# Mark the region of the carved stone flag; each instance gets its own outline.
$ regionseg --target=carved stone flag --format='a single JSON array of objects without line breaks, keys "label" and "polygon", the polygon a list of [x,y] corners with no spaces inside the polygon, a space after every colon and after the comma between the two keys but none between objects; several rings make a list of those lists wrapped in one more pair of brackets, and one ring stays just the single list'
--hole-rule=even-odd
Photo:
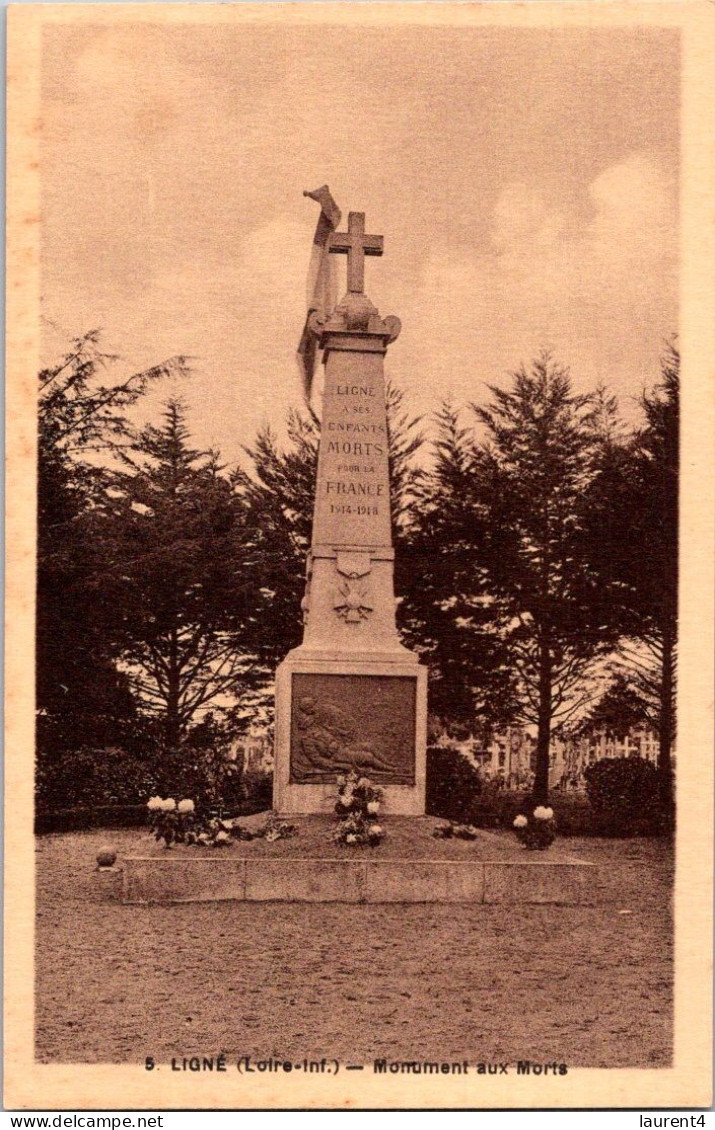
[{"label": "carved stone flag", "polygon": [[313,191],[305,191],[303,195],[317,201],[322,206],[313,241],[307,283],[307,309],[306,322],[299,345],[297,357],[306,399],[310,398],[316,362],[317,339],[308,329],[308,320],[313,312],[329,317],[337,302],[337,273],[335,261],[329,253],[330,236],[340,223],[341,213],[330,193],[329,186],[325,185]]}]

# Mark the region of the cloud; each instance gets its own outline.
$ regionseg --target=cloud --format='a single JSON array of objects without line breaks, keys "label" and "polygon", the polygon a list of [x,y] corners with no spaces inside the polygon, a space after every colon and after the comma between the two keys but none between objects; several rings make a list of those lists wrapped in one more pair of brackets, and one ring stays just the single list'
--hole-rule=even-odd
[{"label": "cloud", "polygon": [[677,256],[677,226],[675,202],[657,165],[644,155],[636,154],[627,160],[607,169],[590,184],[589,192],[594,208],[594,215],[580,247],[588,268],[586,283],[595,286],[599,280],[619,293],[621,300],[636,306],[648,302],[648,292],[655,286],[674,287]]},{"label": "cloud", "polygon": [[[584,197],[566,210],[524,181],[503,185],[491,211],[487,246],[481,253],[434,251],[424,263],[420,283],[405,323],[414,325],[412,367],[430,373],[430,387],[458,398],[477,399],[485,394],[480,382],[498,383],[507,372],[528,361],[541,346],[551,347],[563,363],[570,364],[577,388],[591,388],[600,381],[630,392],[654,377],[663,340],[677,329],[677,232],[675,199],[655,159],[638,152],[602,170],[588,186]],[[429,398],[422,392],[418,394],[425,407]]]}]

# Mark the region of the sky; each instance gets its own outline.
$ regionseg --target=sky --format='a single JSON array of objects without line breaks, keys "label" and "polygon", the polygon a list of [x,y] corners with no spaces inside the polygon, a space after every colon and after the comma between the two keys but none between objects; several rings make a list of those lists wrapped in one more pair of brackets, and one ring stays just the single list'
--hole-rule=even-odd
[{"label": "sky", "polygon": [[327,182],[346,222],[348,210],[365,211],[367,232],[384,235],[384,256],[366,261],[366,291],[383,315],[399,315],[403,333],[387,354],[386,369],[414,411],[429,416],[446,397],[458,404],[488,400],[488,385],[505,385],[511,372],[545,346],[569,369],[578,392],[604,383],[619,395],[625,415],[634,415],[640,390],[656,381],[664,341],[677,330],[679,33],[655,28],[336,27],[124,24],[46,27],[43,37],[43,86],[41,283],[45,364],[61,356],[71,338],[100,326],[106,350],[122,355],[116,372],[127,373],[180,353],[192,357],[192,375],[155,393],[145,412],[157,414],[162,397],[183,395],[195,443],[218,448],[231,465],[265,422],[281,432],[288,406],[302,404],[295,353],[305,317],[307,268],[319,206],[301,193]]}]

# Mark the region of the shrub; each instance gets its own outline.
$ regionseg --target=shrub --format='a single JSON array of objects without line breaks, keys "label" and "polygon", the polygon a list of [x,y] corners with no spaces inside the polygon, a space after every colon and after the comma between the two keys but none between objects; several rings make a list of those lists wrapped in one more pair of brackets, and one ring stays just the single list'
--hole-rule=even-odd
[{"label": "shrub", "polygon": [[111,806],[97,806],[89,808],[61,809],[43,812],[36,810],[35,814],[34,829],[36,834],[58,833],[89,830],[99,828],[124,828],[144,825],[146,820],[146,805],[113,805]]},{"label": "shrub", "polygon": [[553,807],[560,837],[590,836],[594,834],[593,822],[591,810],[587,800],[582,794],[564,793],[553,791],[549,799],[549,804]]},{"label": "shrub", "polygon": [[202,809],[235,810],[247,804],[251,812],[270,809],[270,775],[248,775],[244,783],[241,764],[227,759],[223,750],[184,748],[172,753],[150,754],[145,757],[118,748],[88,749],[38,754],[36,773],[36,813],[39,826],[48,826],[45,817],[52,813],[82,811],[88,814],[86,827],[100,825],[91,816],[103,809],[117,809],[117,824],[125,823],[119,812],[133,806],[145,806],[148,797],[157,794],[192,798]]},{"label": "shrub", "polygon": [[[480,796],[474,807],[472,821],[478,828],[493,829],[501,828],[513,831],[513,822],[517,815],[530,811],[534,803],[530,792],[523,790],[512,790],[495,787],[489,782],[484,782]],[[593,835],[591,811],[585,796],[553,790],[548,803],[553,808],[559,834],[563,837]]]},{"label": "shrub", "polygon": [[458,823],[477,823],[473,816],[477,811],[482,785],[478,770],[458,751],[452,748],[432,746],[427,751],[426,792],[426,813]]},{"label": "shrub", "polygon": [[522,801],[526,801],[528,794],[506,790],[501,781],[487,781],[482,786],[481,793],[473,811],[473,822],[480,828],[490,828],[511,827],[514,817],[524,809]]},{"label": "shrub", "polygon": [[656,769],[649,761],[638,757],[601,759],[585,769],[586,790],[596,834],[607,836],[653,835],[661,832],[661,816],[658,793],[658,778]]},{"label": "shrub", "polygon": [[145,803],[146,797],[156,790],[157,778],[157,765],[153,758],[144,759],[122,749],[110,747],[95,749],[87,748],[71,751],[54,751],[50,754],[39,752],[36,769],[36,805],[38,814],[69,810],[132,806]]},{"label": "shrub", "polygon": [[158,787],[149,794],[156,792],[163,796],[181,797],[193,799],[201,810],[232,811],[238,808],[242,799],[242,767],[239,762],[230,760],[223,749],[199,749],[188,746],[163,755],[157,775]]},{"label": "shrub", "polygon": [[534,806],[533,801],[527,807],[527,811],[519,814],[515,818],[512,826],[519,841],[529,850],[547,850],[556,839],[556,829],[553,808],[540,805]]}]

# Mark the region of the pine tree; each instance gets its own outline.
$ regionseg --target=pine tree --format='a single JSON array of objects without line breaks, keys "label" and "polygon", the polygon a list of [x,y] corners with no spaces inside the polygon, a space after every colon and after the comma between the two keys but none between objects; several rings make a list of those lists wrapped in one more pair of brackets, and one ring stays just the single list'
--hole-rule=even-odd
[{"label": "pine tree", "polygon": [[239,470],[233,476],[234,487],[242,499],[246,513],[246,528],[258,586],[256,597],[259,610],[251,643],[263,662],[273,669],[291,648],[298,645],[302,638],[301,601],[304,595],[306,559],[310,545],[319,437],[319,422],[314,414],[290,410],[287,424],[288,444],[282,449],[274,432],[268,426],[259,431],[253,446],[245,449],[251,465],[250,472]]},{"label": "pine tree", "polygon": [[672,807],[672,748],[676,727],[676,712],[679,512],[678,505],[679,459],[679,353],[672,343],[663,357],[660,382],[652,394],[643,397],[646,426],[639,437],[637,452],[643,499],[646,503],[642,519],[647,523],[648,553],[642,556],[638,579],[639,603],[643,613],[641,636],[660,664],[659,767],[661,799],[667,809]]},{"label": "pine tree", "polygon": [[473,433],[460,425],[460,412],[446,402],[437,415],[433,460],[414,485],[405,538],[396,562],[397,590],[401,595],[399,614],[407,644],[416,650],[429,669],[429,704],[431,714],[448,727],[488,730],[496,724],[512,721],[516,708],[515,683],[499,631],[500,608],[490,592],[482,549],[488,536],[487,516],[473,471],[474,450]]},{"label": "pine tree", "polygon": [[136,727],[136,710],[125,675],[116,668],[117,642],[107,627],[110,607],[102,582],[102,569],[89,528],[92,514],[103,501],[108,482],[105,466],[122,446],[132,441],[134,430],[127,414],[151,384],[167,375],[186,372],[186,359],[177,356],[151,369],[112,381],[109,374],[119,360],[101,350],[99,332],[93,331],[75,340],[57,364],[40,372],[38,402],[38,492],[36,662],[37,741],[39,758],[51,758],[58,750],[130,742]]},{"label": "pine tree", "polygon": [[502,638],[518,680],[524,720],[537,724],[534,798],[543,804],[548,795],[550,737],[554,727],[581,712],[595,693],[590,681],[596,662],[612,649],[618,630],[613,613],[610,581],[593,565],[591,513],[612,435],[603,420],[613,418],[614,406],[598,396],[573,394],[568,371],[557,365],[547,353],[542,353],[527,371],[523,366],[514,374],[510,389],[491,388],[493,400],[489,407],[473,407],[476,418],[486,430],[486,441],[475,445],[469,469],[475,480],[472,490],[482,539],[479,556],[487,573],[486,586],[498,604]]},{"label": "pine tree", "polygon": [[614,678],[602,696],[580,725],[579,732],[597,733],[602,730],[622,741],[634,730],[652,724],[651,704],[634,683],[625,674],[619,673]]},{"label": "pine tree", "polygon": [[649,705],[659,738],[659,772],[661,799],[665,812],[672,811],[672,750],[676,729],[676,714],[679,511],[678,506],[679,456],[679,354],[675,343],[668,344],[661,362],[660,381],[640,398],[644,421],[633,438],[615,490],[610,491],[610,522],[601,527],[601,568],[609,568],[617,583],[617,597],[622,628],[619,652],[622,667],[637,692]]},{"label": "pine tree", "polygon": [[121,658],[142,709],[160,723],[163,747],[172,752],[180,747],[192,722],[210,706],[228,705],[261,677],[255,656],[244,647],[248,626],[255,617],[256,574],[247,555],[243,506],[214,453],[192,449],[181,402],[173,399],[167,405],[161,427],[147,426],[123,457],[123,469],[113,477],[113,489],[95,520],[93,534],[104,553],[105,577],[115,611],[114,629],[121,644]]}]

